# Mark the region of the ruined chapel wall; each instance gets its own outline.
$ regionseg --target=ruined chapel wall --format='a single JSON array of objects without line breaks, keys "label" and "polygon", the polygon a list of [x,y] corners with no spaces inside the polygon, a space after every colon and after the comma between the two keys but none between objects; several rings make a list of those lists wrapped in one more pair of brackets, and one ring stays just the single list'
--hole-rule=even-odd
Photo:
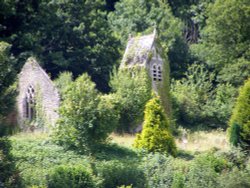
[{"label": "ruined chapel wall", "polygon": [[59,105],[59,101],[60,101],[58,92],[57,90],[48,76],[44,71],[37,63],[33,58],[29,58],[19,75],[19,94],[17,103],[18,107],[19,115],[19,123],[22,125],[25,115],[25,111],[23,107],[24,103],[25,95],[28,87],[31,85],[33,86],[35,90],[35,94],[40,93],[41,97],[41,101],[42,107],[48,121],[49,122],[53,125],[54,125],[58,117],[58,113],[57,112]]}]

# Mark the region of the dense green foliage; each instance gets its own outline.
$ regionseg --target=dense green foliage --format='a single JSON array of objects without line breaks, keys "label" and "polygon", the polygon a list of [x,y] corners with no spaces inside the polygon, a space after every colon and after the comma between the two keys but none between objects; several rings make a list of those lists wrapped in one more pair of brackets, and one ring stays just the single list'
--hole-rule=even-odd
[{"label": "dense green foliage", "polygon": [[103,182],[103,187],[106,188],[115,188],[118,186],[127,185],[125,186],[131,185],[135,188],[144,188],[145,186],[145,179],[143,170],[138,167],[138,164],[135,164],[133,161],[129,163],[129,162],[124,163],[115,160],[111,161],[103,162],[97,164],[97,170],[98,176],[105,180]]},{"label": "dense green foliage", "polygon": [[143,113],[146,102],[150,99],[151,95],[151,80],[146,70],[136,69],[130,70],[125,70],[113,71],[113,74],[111,78],[110,85],[112,89],[114,96],[118,102],[117,107],[119,110],[120,116],[118,130],[120,132],[126,131],[127,132],[131,131],[142,122],[143,118]]},{"label": "dense green foliage", "polygon": [[205,126],[226,128],[228,121],[230,117],[232,108],[234,104],[234,98],[236,94],[236,89],[229,84],[218,84],[216,88],[213,83],[215,75],[208,70],[204,65],[195,64],[190,66],[186,74],[186,77],[181,80],[174,80],[172,83],[171,93],[172,95],[174,104],[173,105],[175,116],[179,125],[192,127],[200,125]]},{"label": "dense green foliage", "polygon": [[231,188],[240,187],[245,188],[250,187],[250,169],[239,170],[238,168],[234,168],[233,170],[228,173],[223,174],[218,180],[220,183],[220,187],[223,188]]},{"label": "dense green foliage", "polygon": [[16,73],[14,69],[15,61],[10,55],[9,51],[10,47],[10,45],[9,44],[4,42],[0,42],[0,121],[2,125],[3,121],[3,120],[13,108],[15,101],[14,96],[15,98],[15,89],[14,87],[10,87],[13,83],[15,80]]},{"label": "dense green foliage", "polygon": [[190,57],[189,57],[187,44],[185,43],[181,34],[182,24],[178,18],[174,17],[168,4],[163,2],[159,0],[154,1],[142,0],[135,1],[129,0],[119,1],[115,6],[115,11],[110,13],[108,18],[112,29],[119,40],[125,45],[128,39],[129,35],[135,36],[138,33],[149,34],[147,33],[152,32],[155,27],[157,29],[158,35],[159,40],[164,52],[164,56],[169,55],[171,69],[174,77],[180,77],[185,70],[188,63],[190,63]]},{"label": "dense green foliage", "polygon": [[13,157],[10,151],[11,149],[11,144],[7,137],[3,137],[9,133],[10,128],[10,124],[7,117],[10,112],[14,109],[15,99],[16,94],[15,90],[15,86],[11,86],[15,80],[16,73],[14,69],[15,61],[13,57],[11,57],[9,52],[10,46],[8,43],[2,42],[0,40],[0,187],[17,187],[18,183],[21,187],[20,181],[19,174],[15,167],[15,162]]},{"label": "dense green foliage", "polygon": [[171,187],[172,183],[173,183],[174,171],[173,162],[173,158],[169,157],[164,156],[166,155],[156,154],[149,154],[148,156],[144,158],[142,165],[143,170],[147,179],[147,187],[154,187],[158,188],[163,187]]},{"label": "dense green foliage", "polygon": [[250,20],[250,2],[247,0],[218,0],[214,2],[216,3],[210,5],[207,10],[207,17],[206,25],[203,29],[201,39],[201,43],[193,46],[194,50],[209,66],[214,67],[219,74],[218,79],[221,82],[228,82],[236,86],[240,86],[249,75],[250,73],[250,50],[249,52],[250,37],[249,33],[250,27],[249,18]]},{"label": "dense green foliage", "polygon": [[71,72],[63,72],[61,73],[60,73],[58,77],[54,80],[54,83],[60,94],[61,99],[63,100],[64,95],[67,90],[67,87],[71,84],[73,80],[73,76]]},{"label": "dense green foliage", "polygon": [[110,133],[116,128],[118,119],[118,114],[113,103],[112,96],[101,96],[96,89],[95,85],[87,74],[84,74],[78,78],[70,85],[65,93],[64,98],[59,109],[60,117],[56,127],[55,126],[54,135],[55,140],[69,148],[71,147],[75,147],[83,151],[95,146],[96,144],[104,142]]},{"label": "dense green foliage", "polygon": [[156,97],[152,99],[146,104],[145,111],[143,126],[143,130],[142,130],[141,134],[137,134],[137,135],[134,146],[137,148],[141,148],[149,152],[157,152],[170,154],[175,156],[176,154],[176,147],[174,139],[171,133],[169,125],[169,121],[166,116],[161,104],[159,97]]},{"label": "dense green foliage", "polygon": [[90,173],[95,183],[96,187],[111,187],[115,188],[124,185],[128,186],[132,184],[132,187],[152,187],[161,188],[165,186],[179,188],[187,187],[187,185],[194,187],[200,187],[206,183],[209,185],[215,185],[220,188],[236,185],[240,185],[248,187],[249,183],[250,168],[249,157],[240,150],[236,148],[226,152],[218,151],[211,151],[200,154],[199,153],[193,154],[189,153],[187,158],[179,155],[175,158],[158,153],[154,154],[136,153],[128,148],[124,148],[113,145],[108,146],[102,148],[92,156],[81,155],[71,151],[66,151],[61,147],[50,142],[47,135],[25,133],[27,134],[16,135],[11,138],[13,145],[12,153],[17,160],[17,166],[24,181],[25,186],[30,187],[34,186],[41,187],[48,185],[47,177],[51,176],[54,171],[64,174],[65,170],[57,171],[63,166],[67,166],[67,171],[72,169],[76,166],[84,166],[84,170]]},{"label": "dense green foliage", "polygon": [[236,123],[235,122],[231,125],[230,129],[229,138],[230,143],[234,146],[237,146],[240,141],[240,126]]},{"label": "dense green foliage", "polygon": [[67,166],[60,166],[54,169],[49,175],[47,179],[48,183],[48,188],[57,188],[61,187],[68,188],[85,188],[83,187],[90,188],[96,188],[96,187],[90,172],[89,172],[83,167],[79,165],[80,166],[75,166],[71,167]]},{"label": "dense green foliage", "polygon": [[43,135],[35,134],[29,136],[20,134],[15,136],[11,138],[13,147],[12,152],[17,161],[16,163],[18,168],[21,172],[21,176],[26,187],[38,186],[42,187],[47,185],[47,181],[46,177],[56,168],[62,166],[60,165],[75,166],[81,164],[86,168],[90,168],[90,164],[86,156],[79,155],[72,151],[66,151],[61,147],[53,143],[49,140],[47,136]]},{"label": "dense green foliage", "polygon": [[78,76],[84,72],[88,72],[96,83],[98,88],[104,91],[108,91],[108,84],[109,72],[117,61],[119,56],[118,49],[118,42],[113,36],[106,19],[105,4],[102,0],[82,0],[75,2],[74,0],[64,1],[43,0],[35,2],[31,0],[19,1],[14,1],[10,0],[1,2],[1,8],[0,12],[1,22],[0,32],[1,40],[7,41],[12,44],[11,52],[18,58],[20,67],[32,53],[39,58],[48,72],[54,77],[60,72],[67,70],[73,72],[74,76]]},{"label": "dense green foliage", "polygon": [[4,137],[0,137],[0,187],[6,187],[8,188],[21,186],[21,184],[19,174],[17,170],[16,169],[13,156],[11,153],[11,144],[8,138]]},{"label": "dense green foliage", "polygon": [[[250,79],[247,79],[245,83],[240,90],[239,95],[236,102],[231,119],[230,120],[230,126],[229,130],[230,138],[231,143],[234,145],[240,144],[242,146],[249,146],[250,144]],[[234,126],[237,124],[239,126],[238,129]],[[237,140],[235,140],[235,136],[236,137],[238,136]]]},{"label": "dense green foliage", "polygon": [[[25,0],[21,1],[5,0],[0,2],[0,40],[6,42],[0,42],[0,137],[3,133],[3,121],[8,124],[8,114],[13,110],[15,86],[11,86],[14,82],[16,74],[29,56],[35,55],[52,78],[58,78],[55,82],[61,97],[60,118],[53,132],[53,139],[65,147],[58,146],[43,135],[39,138],[34,134],[26,134],[12,137],[12,153],[9,139],[0,138],[0,187],[109,187],[157,187],[187,188],[210,187],[222,188],[229,187],[250,187],[250,166],[249,153],[242,152],[240,147],[224,151],[194,152],[177,150],[174,139],[170,132],[175,119],[176,124],[188,128],[225,128],[229,121],[229,139],[232,145],[249,149],[250,143],[250,97],[249,93],[250,57],[250,0],[244,0],[81,0],[77,1],[71,0]],[[165,61],[163,76],[170,74],[173,79],[169,96],[169,77],[165,77],[167,82],[157,92],[162,97],[150,100],[146,106],[143,131],[137,138],[135,146],[145,150],[135,150],[107,143],[109,134],[116,130],[123,132],[133,131],[143,119],[143,110],[151,95],[151,82],[147,71],[138,69],[111,71],[113,67],[118,68],[118,63],[129,36],[143,35],[151,33],[155,27],[157,34],[157,41],[163,50],[157,49],[165,60],[169,60],[169,64]],[[247,80],[240,90],[238,98],[234,105],[238,90],[245,80]],[[168,107],[173,106],[173,111],[161,107],[161,103]],[[45,126],[50,123],[40,119],[39,122]],[[91,151],[87,157],[83,151]],[[102,95],[97,89],[108,93]],[[24,181],[19,183],[19,174]],[[36,112],[40,113],[38,104]],[[180,139],[178,145],[185,141]],[[36,98],[39,102],[39,91]],[[167,155],[172,154],[175,158]]]},{"label": "dense green foliage", "polygon": [[201,155],[196,158],[190,166],[189,173],[188,171],[187,178],[187,182],[186,186],[187,188],[191,188],[214,187],[218,187],[218,183],[219,183],[217,179],[219,175],[219,172],[226,168],[226,161],[222,158],[217,157],[211,154],[204,154],[206,155]]}]

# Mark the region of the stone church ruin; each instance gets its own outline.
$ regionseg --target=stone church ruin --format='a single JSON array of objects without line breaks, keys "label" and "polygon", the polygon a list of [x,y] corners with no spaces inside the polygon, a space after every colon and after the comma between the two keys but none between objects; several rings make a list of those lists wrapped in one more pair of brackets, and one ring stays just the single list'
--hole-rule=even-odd
[{"label": "stone church ruin", "polygon": [[17,99],[18,123],[22,129],[26,129],[30,126],[34,126],[36,128],[38,117],[41,122],[41,118],[49,125],[55,125],[57,118],[58,120],[58,115],[57,111],[59,106],[60,98],[57,90],[53,83],[47,74],[41,67],[34,58],[31,57],[27,60],[22,69],[19,75],[18,80],[18,89],[19,93]]},{"label": "stone church ruin", "polygon": [[133,37],[129,37],[124,55],[122,61],[120,68],[122,69],[127,68],[131,68],[136,67],[141,68],[145,68],[148,72],[152,80],[152,88],[161,98],[166,114],[170,115],[170,111],[171,109],[170,104],[169,87],[170,89],[169,76],[170,72],[169,67],[169,62],[163,56],[163,52],[161,47],[157,38],[156,29],[152,34],[140,36]]}]

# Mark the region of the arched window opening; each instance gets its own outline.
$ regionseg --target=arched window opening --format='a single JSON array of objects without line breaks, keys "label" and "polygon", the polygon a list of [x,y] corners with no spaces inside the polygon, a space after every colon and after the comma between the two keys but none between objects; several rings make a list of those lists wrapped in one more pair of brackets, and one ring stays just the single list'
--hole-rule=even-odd
[{"label": "arched window opening", "polygon": [[35,117],[35,92],[34,88],[30,85],[27,90],[26,92],[25,99],[24,107],[25,111],[25,118],[27,118],[29,120],[33,120]]},{"label": "arched window opening", "polygon": [[162,68],[160,64],[158,67],[158,81],[162,81]]},{"label": "arched window opening", "polygon": [[154,63],[152,70],[153,80],[156,81],[157,81],[157,67]]},{"label": "arched window opening", "polygon": [[162,81],[162,69],[161,65],[158,65],[158,67],[155,63],[152,67],[152,75],[153,81]]}]

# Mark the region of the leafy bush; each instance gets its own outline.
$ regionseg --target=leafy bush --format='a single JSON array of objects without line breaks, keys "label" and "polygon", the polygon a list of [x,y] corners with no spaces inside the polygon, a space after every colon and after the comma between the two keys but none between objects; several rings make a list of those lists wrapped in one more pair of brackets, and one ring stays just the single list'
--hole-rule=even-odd
[{"label": "leafy bush", "polygon": [[174,139],[172,135],[171,134],[169,127],[169,122],[162,107],[161,108],[161,103],[159,97],[156,97],[152,99],[146,104],[144,120],[142,133],[137,135],[134,145],[136,148],[140,148],[144,149],[149,152],[157,152],[166,153],[174,155],[176,155],[176,147]]},{"label": "leafy bush", "polygon": [[0,137],[0,188],[2,183],[3,187],[22,187],[19,175],[17,170],[15,167],[14,159],[11,153],[10,152],[11,148],[11,144],[7,137]]},{"label": "leafy bush", "polygon": [[175,172],[173,179],[172,185],[171,188],[184,188],[185,182],[185,176],[183,172],[177,172],[179,171]]},{"label": "leafy bush", "polygon": [[58,188],[62,187],[67,188],[96,188],[91,173],[81,166],[77,165],[79,166],[68,167],[70,166],[60,166],[54,169],[48,176],[48,188]]},{"label": "leafy bush", "polygon": [[110,133],[116,128],[118,120],[118,113],[115,107],[112,96],[101,96],[95,88],[95,85],[87,74],[84,74],[78,78],[70,85],[65,93],[64,98],[59,109],[60,117],[56,127],[54,131],[54,139],[60,143],[67,147],[73,147],[83,151],[93,149],[95,145],[104,142]]},{"label": "leafy bush", "polygon": [[235,167],[240,168],[245,168],[248,154],[242,148],[238,147],[232,147],[230,150],[225,152],[219,151],[216,152],[216,155],[218,155],[218,157],[224,158],[227,162],[228,167],[231,169]]},{"label": "leafy bush", "polygon": [[[232,135],[229,137],[232,137],[235,133],[235,124],[238,124],[240,128],[240,131],[238,143],[239,144],[244,147],[247,145],[248,146],[250,146],[250,77],[245,83],[243,87],[240,90],[239,95],[236,102],[230,122],[229,134]],[[231,142],[234,144],[236,143]]]},{"label": "leafy bush", "polygon": [[34,186],[41,187],[46,187],[47,183],[46,178],[50,172],[57,167],[66,165],[69,166],[74,166],[79,164],[84,165],[85,169],[90,169],[90,163],[87,157],[82,155],[77,154],[72,151],[66,151],[61,147],[55,144],[48,140],[48,135],[41,134],[35,133],[23,133],[11,137],[12,145],[13,147],[12,152],[16,160],[16,163],[21,176],[25,187],[30,187]]},{"label": "leafy bush", "polygon": [[118,106],[120,113],[119,125],[118,130],[120,132],[124,132],[124,131],[128,132],[130,131],[141,123],[143,118],[143,112],[146,102],[150,99],[151,95],[151,82],[148,73],[144,70],[135,68],[135,69],[113,71],[113,74],[110,83],[113,93],[116,97],[117,101],[119,101]]},{"label": "leafy bush", "polygon": [[240,141],[240,127],[237,123],[233,123],[230,129],[230,136],[229,140],[230,142],[233,146],[237,146]]},{"label": "leafy bush", "polygon": [[144,188],[145,186],[145,179],[143,171],[138,167],[136,163],[130,163],[126,162],[124,163],[114,160],[112,161],[103,162],[98,164],[97,165],[97,175],[101,178],[103,179],[103,184],[104,188],[117,188],[115,187],[120,186],[124,185],[127,186],[132,185],[133,188]]},{"label": "leafy bush", "polygon": [[219,185],[218,187],[223,188],[249,188],[250,186],[250,171],[246,170],[239,170],[238,168],[234,168],[232,171],[223,173],[218,179]]},{"label": "leafy bush", "polygon": [[175,118],[177,119],[177,123],[183,126],[195,126],[204,125],[213,127],[217,127],[226,128],[226,122],[229,120],[234,102],[234,97],[236,93],[236,89],[229,84],[220,84],[215,87],[213,83],[216,75],[210,73],[204,65],[194,64],[189,67],[186,74],[186,78],[172,82],[171,92],[173,99],[173,105],[175,113]]},{"label": "leafy bush", "polygon": [[62,99],[63,99],[64,95],[67,90],[68,86],[73,82],[73,76],[71,72],[63,72],[59,74],[58,78],[54,80],[54,83],[59,91],[60,94]]},{"label": "leafy bush", "polygon": [[186,187],[189,188],[198,188],[209,187],[213,188],[218,186],[218,179],[219,173],[221,173],[223,169],[225,169],[227,164],[225,159],[217,157],[213,154],[209,153],[201,155],[200,155],[193,160],[190,166],[190,168],[187,177]]},{"label": "leafy bush", "polygon": [[164,187],[171,187],[173,181],[174,173],[174,169],[172,164],[173,160],[173,158],[171,157],[167,157],[161,154],[157,153],[158,154],[150,154],[144,158],[142,165],[142,167],[144,171],[146,177],[147,187],[161,188]]}]

